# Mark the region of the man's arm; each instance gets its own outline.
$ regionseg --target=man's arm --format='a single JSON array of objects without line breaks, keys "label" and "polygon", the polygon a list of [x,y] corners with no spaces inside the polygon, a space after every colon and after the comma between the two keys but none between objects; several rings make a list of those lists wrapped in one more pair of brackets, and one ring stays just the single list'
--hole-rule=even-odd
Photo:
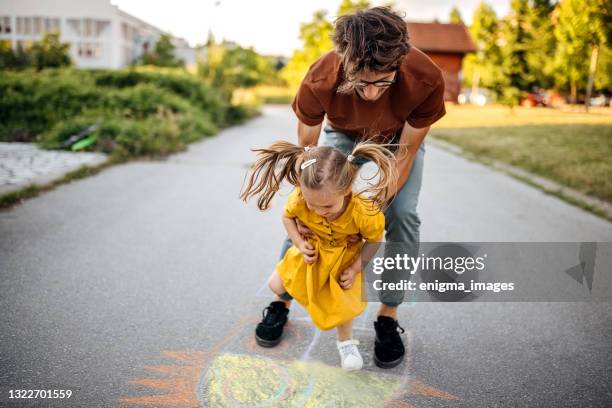
[{"label": "man's arm", "polygon": [[298,144],[303,147],[310,146],[316,146],[320,135],[322,126],[322,121],[319,125],[309,126],[305,124],[298,119]]},{"label": "man's arm", "polygon": [[401,189],[408,179],[415,157],[429,130],[430,126],[422,128],[415,128],[405,122],[400,138],[400,142],[401,146],[396,153],[398,173],[398,180],[396,190],[393,194],[393,196]]}]

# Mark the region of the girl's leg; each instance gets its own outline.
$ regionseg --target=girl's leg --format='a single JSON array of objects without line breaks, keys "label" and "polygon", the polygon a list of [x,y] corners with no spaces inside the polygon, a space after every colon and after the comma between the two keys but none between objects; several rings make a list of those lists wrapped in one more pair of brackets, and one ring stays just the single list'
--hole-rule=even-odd
[{"label": "girl's leg", "polygon": [[352,338],[352,320],[337,326],[337,337],[338,339],[336,343],[340,356],[342,368],[348,371],[358,370],[362,368],[363,364],[363,359],[357,347],[359,341]]},{"label": "girl's leg", "polygon": [[277,295],[275,300],[284,302],[286,307],[289,308],[291,304],[291,299],[289,295],[283,285],[280,277],[276,269],[270,276],[268,280],[268,284],[271,290]]},{"label": "girl's leg", "polygon": [[336,327],[337,333],[337,340],[339,341],[343,341],[348,340],[352,338],[352,330],[353,320],[344,323]]},{"label": "girl's leg", "polygon": [[255,333],[255,339],[258,345],[265,347],[274,347],[281,341],[284,327],[287,322],[287,317],[289,312],[290,298],[286,292],[279,275],[276,270],[269,276],[268,283],[271,290],[277,295],[277,299],[274,301],[262,311],[262,321],[256,326]]}]

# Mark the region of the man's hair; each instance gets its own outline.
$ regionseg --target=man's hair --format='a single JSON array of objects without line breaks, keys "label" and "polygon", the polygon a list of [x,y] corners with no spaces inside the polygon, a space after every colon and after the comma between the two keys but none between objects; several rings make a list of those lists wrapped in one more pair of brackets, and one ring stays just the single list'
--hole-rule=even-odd
[{"label": "man's hair", "polygon": [[350,14],[339,17],[335,20],[335,26],[332,38],[337,53],[341,58],[343,66],[345,83],[340,87],[339,91],[350,92],[354,89],[356,75],[365,71],[380,72],[392,72],[400,66],[401,62],[410,49],[409,38],[406,23],[402,18],[389,7],[376,7],[369,9],[362,9]]}]

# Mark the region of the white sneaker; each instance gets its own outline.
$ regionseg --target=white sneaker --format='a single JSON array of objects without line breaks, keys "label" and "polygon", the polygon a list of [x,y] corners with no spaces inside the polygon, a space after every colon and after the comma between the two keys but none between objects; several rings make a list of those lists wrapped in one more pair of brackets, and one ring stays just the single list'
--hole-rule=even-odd
[{"label": "white sneaker", "polygon": [[361,355],[357,347],[359,341],[355,339],[350,339],[342,342],[338,341],[336,342],[341,358],[341,365],[343,369],[348,371],[359,370],[363,367],[363,360]]}]

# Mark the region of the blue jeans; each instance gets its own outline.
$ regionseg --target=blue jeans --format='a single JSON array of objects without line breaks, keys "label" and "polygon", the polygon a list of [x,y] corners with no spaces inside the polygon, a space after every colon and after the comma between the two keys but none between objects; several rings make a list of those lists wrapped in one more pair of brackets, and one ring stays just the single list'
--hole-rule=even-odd
[{"label": "blue jeans", "polygon": [[[406,254],[410,257],[418,257],[420,238],[420,219],[417,213],[417,205],[422,182],[425,148],[425,142],[423,142],[416,154],[409,177],[397,194],[390,206],[384,211],[385,217],[385,257],[394,257],[398,254]],[[320,146],[333,146],[347,154],[351,153],[358,140],[326,125],[323,130],[324,138],[318,142]],[[403,302],[405,292],[397,290],[387,291],[378,291],[379,301],[388,306],[396,307]],[[385,282],[398,282],[402,279],[411,279],[408,271],[389,270],[382,273],[381,279]],[[292,244],[291,240],[287,237],[283,243],[280,259],[284,257],[285,253]],[[370,160],[361,157],[356,157],[354,163],[360,167]],[[398,135],[391,143],[398,143],[399,139]],[[290,298],[286,294],[284,298]]]}]

